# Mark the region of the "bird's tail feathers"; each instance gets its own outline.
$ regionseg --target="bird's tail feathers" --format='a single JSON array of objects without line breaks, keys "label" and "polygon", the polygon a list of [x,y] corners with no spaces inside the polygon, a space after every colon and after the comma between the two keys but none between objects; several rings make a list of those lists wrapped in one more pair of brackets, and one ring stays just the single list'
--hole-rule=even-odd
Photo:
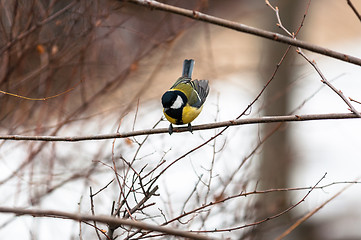
[{"label": "bird's tail feathers", "polygon": [[194,60],[192,59],[185,59],[183,65],[182,77],[191,78],[193,70],[194,62]]}]

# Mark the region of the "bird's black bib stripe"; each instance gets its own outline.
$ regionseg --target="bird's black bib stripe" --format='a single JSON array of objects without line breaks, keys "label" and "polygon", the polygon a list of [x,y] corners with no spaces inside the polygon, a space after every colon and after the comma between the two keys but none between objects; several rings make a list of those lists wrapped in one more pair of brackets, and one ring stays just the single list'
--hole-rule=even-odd
[{"label": "bird's black bib stripe", "polygon": [[176,123],[175,124],[179,125],[183,124],[182,118],[183,106],[182,108],[176,109],[167,109],[165,112],[166,114],[172,118],[176,119]]}]

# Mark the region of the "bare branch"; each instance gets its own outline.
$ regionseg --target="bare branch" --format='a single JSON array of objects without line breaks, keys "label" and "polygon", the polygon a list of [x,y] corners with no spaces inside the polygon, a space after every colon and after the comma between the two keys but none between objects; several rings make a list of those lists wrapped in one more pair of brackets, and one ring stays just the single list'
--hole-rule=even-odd
[{"label": "bare branch", "polygon": [[[243,119],[231,120],[213,123],[192,126],[193,131],[213,129],[216,128],[233,126],[255,124],[265,123],[286,122],[311,121],[316,120],[328,120],[347,119],[358,118],[357,114],[349,113],[331,113],[327,114],[318,114],[300,115],[278,116],[268,116],[264,117]],[[70,142],[86,141],[95,140],[104,140],[118,138],[125,138],[134,136],[147,135],[159,134],[164,133],[168,133],[168,128],[160,128],[158,129],[139,130],[125,133],[106,134],[83,136],[35,136],[13,135],[0,135],[0,140],[30,141],[49,141],[53,142],[57,141]],[[185,127],[175,127],[173,131],[176,132],[187,132],[189,128]]]},{"label": "bare branch", "polygon": [[275,41],[288,44],[294,46],[337,59],[361,66],[361,59],[353,56],[342,53],[326,48],[299,40],[288,37],[277,33],[264,30],[249,26],[239,23],[219,18],[199,12],[200,11],[189,10],[157,2],[158,1],[142,0],[130,0],[129,2],[154,9],[173,13],[179,15],[185,16],[196,20],[205,22],[224,27],[232,29],[237,31],[246,33],[261,37]]},{"label": "bare branch", "polygon": [[[344,95],[341,90],[337,90],[326,78],[319,68],[318,67],[315,61],[311,61],[303,51],[298,47],[296,51],[299,54],[309,63],[310,63],[323,80],[320,81],[325,84],[338,95],[341,97],[341,98],[349,107],[351,111],[361,118],[361,114],[355,109],[351,103]],[[291,38],[296,39],[296,38],[295,34],[289,32],[283,25],[279,14],[279,10],[277,7],[273,7],[269,2],[268,0],[265,0],[267,6],[268,5],[275,13],[278,21],[277,26],[279,27],[288,34]]]},{"label": "bare branch", "polygon": [[191,239],[207,240],[212,239],[204,235],[197,234],[172,228],[158,226],[142,222],[125,219],[103,216],[84,215],[65,212],[60,211],[48,210],[24,209],[20,208],[0,207],[0,212],[5,213],[13,213],[17,215],[30,215],[34,217],[43,217],[71,219],[77,221],[87,222],[88,221],[94,221],[111,225],[117,225],[119,226],[124,225],[141,229],[156,231],[170,235],[183,237]]}]

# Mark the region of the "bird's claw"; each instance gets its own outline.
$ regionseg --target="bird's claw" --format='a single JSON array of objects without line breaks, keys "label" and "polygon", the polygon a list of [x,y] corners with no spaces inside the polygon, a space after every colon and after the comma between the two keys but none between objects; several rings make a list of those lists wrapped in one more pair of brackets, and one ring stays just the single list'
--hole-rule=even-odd
[{"label": "bird's claw", "polygon": [[170,124],[168,130],[169,134],[171,135],[173,132],[173,128],[172,124]]},{"label": "bird's claw", "polygon": [[193,135],[193,131],[192,126],[189,122],[188,125],[188,131],[190,131]]}]

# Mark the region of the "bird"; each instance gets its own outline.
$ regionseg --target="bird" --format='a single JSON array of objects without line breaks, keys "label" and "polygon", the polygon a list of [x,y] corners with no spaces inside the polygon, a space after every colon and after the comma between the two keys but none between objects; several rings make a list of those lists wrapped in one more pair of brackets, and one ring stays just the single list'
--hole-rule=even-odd
[{"label": "bird", "polygon": [[192,128],[191,123],[200,113],[202,111],[203,105],[208,95],[209,91],[209,80],[192,80],[192,74],[195,60],[191,59],[185,59],[183,65],[182,76],[177,79],[177,80],[169,90],[164,93],[161,99],[163,107],[163,112],[166,119],[170,122],[169,131],[170,136],[173,132],[173,128],[172,124],[179,125],[188,124],[188,130],[192,133]]}]

